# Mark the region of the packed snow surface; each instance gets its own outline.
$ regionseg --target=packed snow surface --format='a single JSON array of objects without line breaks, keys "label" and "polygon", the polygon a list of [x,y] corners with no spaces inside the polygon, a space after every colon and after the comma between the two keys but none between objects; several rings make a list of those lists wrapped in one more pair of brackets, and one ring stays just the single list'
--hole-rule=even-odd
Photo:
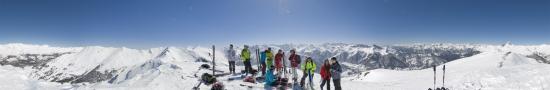
[{"label": "packed snow surface", "polygon": [[[128,48],[94,46],[84,47],[52,47],[47,45],[5,44],[0,46],[0,82],[0,88],[6,90],[51,89],[55,90],[62,89],[114,89],[131,90],[135,89],[142,90],[189,90],[199,83],[198,79],[202,73],[213,73],[208,69],[198,69],[203,64],[212,64],[213,51],[208,47],[163,47],[140,50]],[[550,88],[550,65],[544,62],[550,60],[550,45],[513,45],[509,44],[501,45],[448,44],[417,44],[413,45],[406,45],[406,50],[433,50],[433,52],[440,52],[440,50],[448,50],[454,53],[462,54],[461,50],[471,48],[481,53],[446,62],[434,63],[429,64],[437,65],[436,82],[437,87],[443,87],[443,65],[446,65],[445,78],[445,87],[455,90],[475,90],[479,89],[500,90],[542,90]],[[276,49],[283,49],[296,48],[299,54],[320,59],[336,56],[340,59],[345,59],[340,63],[347,68],[342,83],[343,90],[424,90],[434,87],[434,72],[432,68],[425,68],[430,65],[410,67],[411,69],[381,67],[374,69],[369,69],[362,60],[374,59],[369,57],[369,54],[380,55],[404,54],[398,49],[404,49],[400,47],[372,46],[347,44],[324,44],[322,45],[259,45],[252,48],[274,47]],[[228,81],[236,75],[226,75],[216,78],[225,85],[226,90],[261,90],[270,88],[262,83],[248,84],[240,80]],[[228,73],[228,65],[224,49],[217,49],[215,53],[216,73]],[[314,78],[315,89],[320,90],[320,75],[316,74]],[[238,59],[236,71],[243,70],[242,62]],[[200,89],[210,89],[209,85],[200,85]],[[241,84],[253,85],[252,89]],[[252,62],[252,68],[256,68],[256,63]],[[426,62],[438,59],[426,59]],[[423,63],[407,63],[417,65]],[[240,53],[239,46],[236,53]],[[322,63],[316,63],[320,67]]]}]

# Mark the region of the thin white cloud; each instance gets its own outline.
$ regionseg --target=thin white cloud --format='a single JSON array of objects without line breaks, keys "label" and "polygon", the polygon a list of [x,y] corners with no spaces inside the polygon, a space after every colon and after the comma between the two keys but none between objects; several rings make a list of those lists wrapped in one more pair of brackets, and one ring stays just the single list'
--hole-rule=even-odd
[{"label": "thin white cloud", "polygon": [[283,15],[288,15],[292,13],[293,12],[289,9],[289,5],[288,0],[278,0],[279,9],[279,13]]}]

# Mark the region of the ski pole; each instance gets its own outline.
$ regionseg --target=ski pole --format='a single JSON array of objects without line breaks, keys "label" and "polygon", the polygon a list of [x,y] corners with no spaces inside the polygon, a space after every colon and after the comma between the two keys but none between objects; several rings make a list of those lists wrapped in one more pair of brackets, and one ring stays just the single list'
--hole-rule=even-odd
[{"label": "ski pole", "polygon": [[443,65],[443,84],[442,85],[444,89],[445,86],[445,65]]},{"label": "ski pole", "polygon": [[434,90],[436,87],[436,66],[434,64],[433,68],[434,74]]},{"label": "ski pole", "polygon": [[211,73],[215,76],[216,76],[215,73],[215,45],[212,45],[212,67],[213,65],[212,69],[213,73]]}]

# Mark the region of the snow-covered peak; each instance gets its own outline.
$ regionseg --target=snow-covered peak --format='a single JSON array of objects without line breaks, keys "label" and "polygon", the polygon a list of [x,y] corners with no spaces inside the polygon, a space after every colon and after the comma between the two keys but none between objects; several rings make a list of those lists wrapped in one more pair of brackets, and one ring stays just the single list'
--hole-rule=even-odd
[{"label": "snow-covered peak", "polygon": [[512,45],[512,42],[510,41],[505,42],[507,43],[502,44],[503,47],[510,46]]}]

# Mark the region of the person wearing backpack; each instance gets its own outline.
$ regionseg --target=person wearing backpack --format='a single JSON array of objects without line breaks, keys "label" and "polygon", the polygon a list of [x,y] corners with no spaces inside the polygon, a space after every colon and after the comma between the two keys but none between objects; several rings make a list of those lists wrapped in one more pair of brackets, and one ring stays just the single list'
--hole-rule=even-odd
[{"label": "person wearing backpack", "polygon": [[282,75],[282,70],[283,72],[282,68],[283,69],[282,61],[284,61],[281,59],[285,58],[282,56],[284,56],[282,51],[280,48],[275,56],[275,63],[274,67],[275,65],[275,70],[276,70],[278,75]]},{"label": "person wearing backpack", "polygon": [[291,55],[289,56],[289,60],[291,64],[291,70],[290,70],[292,74],[292,80],[296,83],[298,75],[297,76],[297,72],[296,70],[300,63],[301,63],[301,59],[299,54],[298,56],[296,53],[296,51],[297,50],[293,49],[290,51]]}]

